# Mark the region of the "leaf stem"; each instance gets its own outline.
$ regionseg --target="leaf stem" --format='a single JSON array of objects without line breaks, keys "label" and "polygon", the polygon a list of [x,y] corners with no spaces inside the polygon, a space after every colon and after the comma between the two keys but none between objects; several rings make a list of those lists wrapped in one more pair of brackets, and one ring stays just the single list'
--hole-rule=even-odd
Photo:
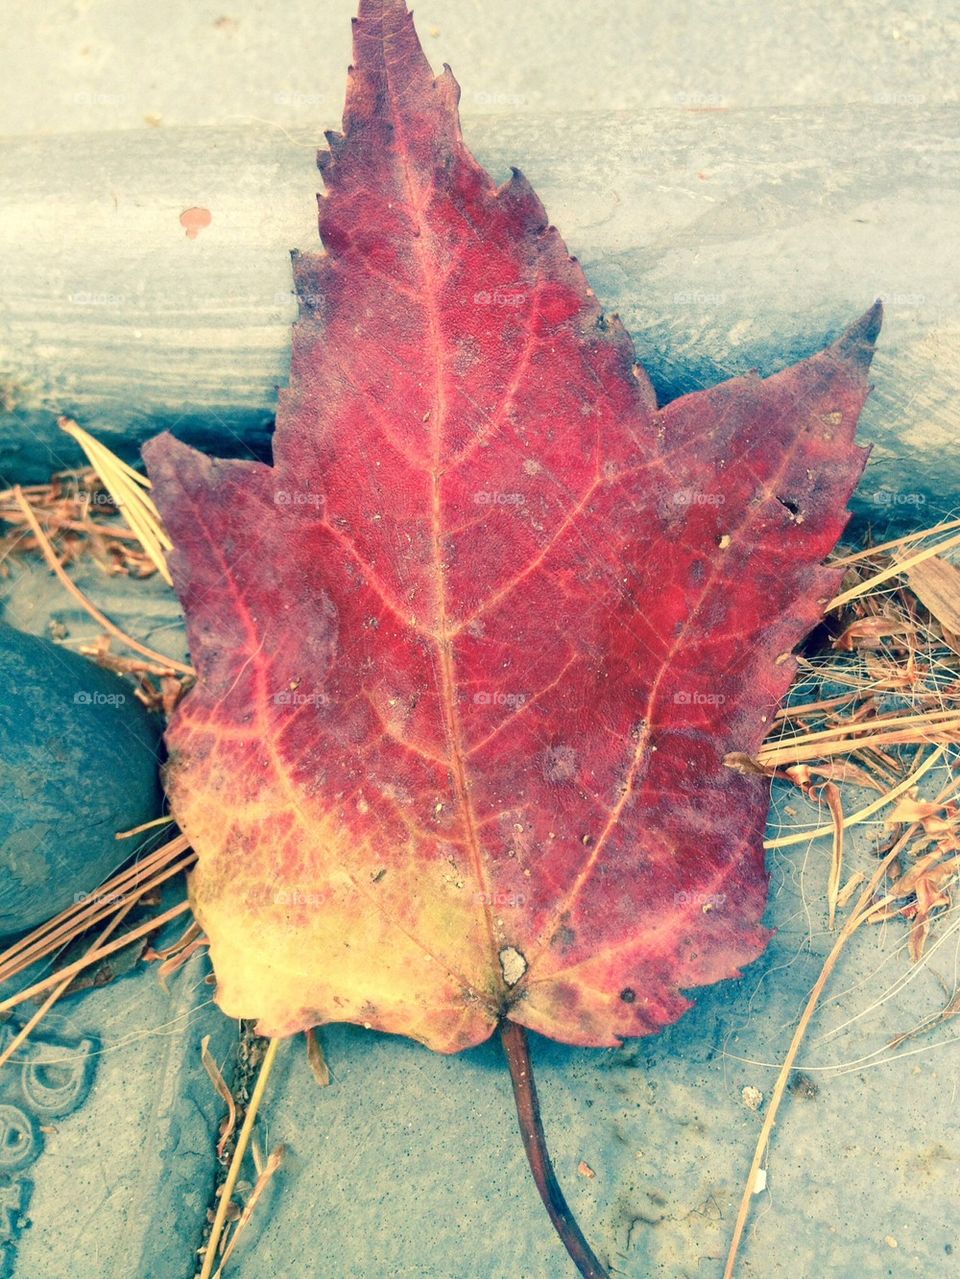
[{"label": "leaf stem", "polygon": [[555,1175],[546,1144],[540,1113],[527,1037],[523,1027],[506,1019],[500,1025],[500,1035],[510,1072],[522,1139],[535,1183],[552,1222],[562,1242],[584,1279],[609,1279],[608,1272],[593,1253],[566,1202]]}]

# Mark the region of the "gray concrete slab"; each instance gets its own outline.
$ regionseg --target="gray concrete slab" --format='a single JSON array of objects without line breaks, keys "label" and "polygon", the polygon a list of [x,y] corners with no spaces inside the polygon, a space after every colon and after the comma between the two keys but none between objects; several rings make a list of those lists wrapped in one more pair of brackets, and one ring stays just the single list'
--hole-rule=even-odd
[{"label": "gray concrete slab", "polygon": [[[848,108],[825,110],[629,113],[493,116],[467,131],[481,161],[499,178],[522,165],[607,309],[620,311],[662,400],[756,367],[766,374],[815,350],[881,295],[888,309],[861,431],[876,447],[860,493],[861,508],[875,520],[929,506],[930,523],[953,508],[960,490],[956,389],[960,376],[960,133],[954,108]],[[109,133],[0,142],[0,249],[5,265],[0,288],[0,476],[39,480],[79,457],[55,426],[57,413],[68,412],[120,450],[135,454],[138,443],[165,426],[218,452],[265,448],[279,384],[287,379],[293,301],[288,250],[316,247],[314,136],[239,129]],[[209,208],[213,222],[194,240],[187,239],[178,215],[193,204]]]},{"label": "gray concrete slab", "polygon": [[[651,0],[593,0],[579,7],[562,0],[422,0],[414,6],[419,28],[433,63],[450,62],[464,86],[465,115],[515,115],[673,108],[880,105],[903,107],[958,101],[957,54],[960,22],[956,8],[940,0],[789,4],[788,0],[717,0],[663,5]],[[0,7],[7,72],[0,87],[0,133],[62,132],[271,122],[281,126],[327,127],[339,118],[355,0],[289,1],[282,6],[247,0],[219,3],[176,0],[150,7],[133,0],[52,0],[29,9],[5,0]]]}]

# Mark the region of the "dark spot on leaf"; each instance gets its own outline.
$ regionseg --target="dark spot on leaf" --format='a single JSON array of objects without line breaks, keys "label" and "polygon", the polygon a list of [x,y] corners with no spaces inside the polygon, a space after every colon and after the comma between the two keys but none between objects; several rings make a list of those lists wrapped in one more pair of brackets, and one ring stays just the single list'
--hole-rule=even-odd
[{"label": "dark spot on leaf", "polygon": [[568,926],[563,924],[556,931],[551,938],[551,946],[557,949],[562,953],[570,949],[573,945],[575,941],[575,932]]},{"label": "dark spot on leaf", "polygon": [[575,775],[577,766],[577,758],[576,751],[568,745],[561,744],[548,747],[544,753],[543,771],[547,781],[554,783],[561,783],[569,780]]},{"label": "dark spot on leaf", "polygon": [[636,992],[631,988],[627,987],[620,992],[620,998],[624,1003],[631,1004],[635,1002],[636,998]]},{"label": "dark spot on leaf", "polygon": [[573,1012],[578,1006],[580,1001],[580,997],[577,987],[571,982],[557,981],[552,992],[554,1001],[558,1007],[569,1013]]}]

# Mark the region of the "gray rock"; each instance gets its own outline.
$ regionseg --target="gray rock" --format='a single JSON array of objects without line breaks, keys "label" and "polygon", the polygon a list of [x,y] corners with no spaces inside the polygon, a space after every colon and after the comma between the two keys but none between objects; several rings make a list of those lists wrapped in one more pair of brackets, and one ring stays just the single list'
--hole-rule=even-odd
[{"label": "gray rock", "polygon": [[[136,581],[123,575],[108,576],[91,557],[81,557],[70,569],[71,579],[119,628],[170,660],[188,661],[188,655],[181,607],[174,593],[158,575]],[[81,644],[92,645],[104,634],[101,627],[66,590],[38,557],[13,557],[6,563],[10,573],[0,595],[0,617],[10,625],[33,635],[49,637],[53,628],[60,644],[76,651]],[[119,642],[113,643],[113,652],[131,655]]]},{"label": "gray rock", "polygon": [[115,840],[115,833],[149,820],[160,813],[159,768],[160,724],[135,698],[130,685],[67,649],[0,624],[0,936],[24,930],[64,909],[80,893],[92,890],[129,855],[129,849]]}]

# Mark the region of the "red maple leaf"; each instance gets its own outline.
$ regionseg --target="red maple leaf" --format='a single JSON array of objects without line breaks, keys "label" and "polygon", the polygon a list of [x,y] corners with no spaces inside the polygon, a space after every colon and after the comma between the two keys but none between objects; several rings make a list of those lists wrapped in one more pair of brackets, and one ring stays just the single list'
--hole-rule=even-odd
[{"label": "red maple leaf", "polygon": [[158,504],[177,547],[170,558],[200,679],[170,723],[168,787],[174,814],[199,854],[190,894],[211,946],[221,1007],[274,1037],[336,1019],[412,1036],[445,1053],[473,1046],[511,1022],[581,1046],[656,1032],[690,1006],[682,991],[734,975],[764,949],[766,780],[724,766],[728,752],[756,753],[796,666],[790,652],[817,621],[840,576],[822,563],[837,541],[866,453],[852,443],[881,312],[878,304],[824,351],[766,380],[751,374],[658,407],[626,331],[601,306],[521,173],[497,188],[462,143],[453,74],[433,76],[402,0],[361,0],[342,134],[328,135],[319,229],[326,251],[294,257],[300,305],[289,387],[281,393],[272,464],[211,460],[163,435],[145,448]]}]

